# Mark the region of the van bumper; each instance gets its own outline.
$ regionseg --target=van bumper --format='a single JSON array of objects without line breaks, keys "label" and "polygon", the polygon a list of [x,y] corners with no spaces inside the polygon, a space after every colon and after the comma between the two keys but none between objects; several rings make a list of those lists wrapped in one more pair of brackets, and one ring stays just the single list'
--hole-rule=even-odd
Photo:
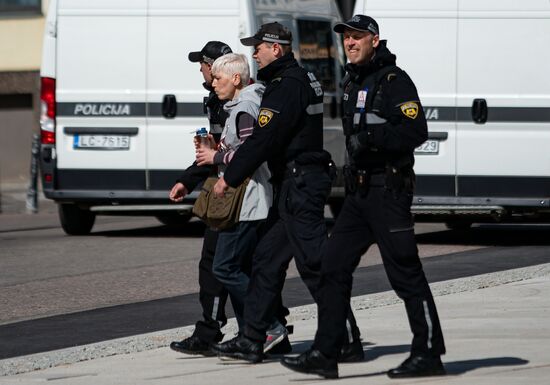
[{"label": "van bumper", "polygon": [[84,207],[89,208],[93,211],[145,211],[187,210],[191,208],[199,193],[198,191],[194,191],[187,195],[182,202],[175,204],[168,199],[168,195],[169,191],[165,190],[138,191],[132,190],[62,190],[44,189],[44,195],[48,198],[53,200],[57,203],[74,203]]},{"label": "van bumper", "polygon": [[415,216],[415,220],[419,222],[425,221],[429,222],[452,221],[458,218],[462,218],[471,222],[538,222],[547,221],[550,217],[550,197],[530,198],[482,197],[458,197],[414,196],[411,211]]},{"label": "van bumper", "polygon": [[509,207],[546,209],[550,208],[550,197],[527,198],[503,197],[458,197],[436,196],[425,196],[415,195],[413,199],[413,207],[420,209],[423,207],[434,206],[446,206],[450,207],[457,206],[479,206],[484,207],[492,206]]}]

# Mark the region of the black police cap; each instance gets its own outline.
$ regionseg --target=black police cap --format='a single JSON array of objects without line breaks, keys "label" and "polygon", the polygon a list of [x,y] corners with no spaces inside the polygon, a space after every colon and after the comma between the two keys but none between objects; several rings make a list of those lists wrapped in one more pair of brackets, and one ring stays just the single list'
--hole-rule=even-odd
[{"label": "black police cap", "polygon": [[201,51],[190,52],[188,55],[189,60],[192,62],[205,62],[211,64],[218,58],[224,55],[232,52],[231,48],[226,44],[222,42],[218,41],[209,41],[202,49]]},{"label": "black police cap", "polygon": [[263,42],[276,43],[283,45],[290,45],[292,41],[292,35],[290,31],[285,27],[281,24],[277,22],[273,22],[271,23],[263,24],[257,32],[253,36],[241,39],[241,43],[246,46],[255,46]]},{"label": "black police cap", "polygon": [[352,18],[345,22],[337,23],[333,28],[334,31],[338,33],[343,33],[346,28],[352,29],[360,31],[370,32],[376,35],[379,35],[379,28],[378,24],[372,17],[364,15],[354,15]]}]

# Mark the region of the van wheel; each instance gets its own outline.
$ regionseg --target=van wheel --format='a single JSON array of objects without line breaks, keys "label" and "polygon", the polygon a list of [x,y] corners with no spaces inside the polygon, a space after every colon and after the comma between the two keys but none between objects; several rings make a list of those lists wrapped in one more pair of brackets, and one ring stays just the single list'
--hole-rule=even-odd
[{"label": "van wheel", "polygon": [[176,227],[184,225],[189,221],[192,216],[191,214],[180,214],[176,212],[174,213],[168,213],[156,216],[157,219],[164,225]]},{"label": "van wheel", "polygon": [[61,225],[66,234],[71,235],[85,235],[89,234],[95,221],[95,213],[93,213],[89,210],[80,208],[75,204],[58,204],[58,211]]},{"label": "van wheel", "polygon": [[462,230],[462,231],[470,229],[473,223],[471,221],[465,220],[455,220],[451,221],[445,222],[445,225],[448,229],[453,230]]}]

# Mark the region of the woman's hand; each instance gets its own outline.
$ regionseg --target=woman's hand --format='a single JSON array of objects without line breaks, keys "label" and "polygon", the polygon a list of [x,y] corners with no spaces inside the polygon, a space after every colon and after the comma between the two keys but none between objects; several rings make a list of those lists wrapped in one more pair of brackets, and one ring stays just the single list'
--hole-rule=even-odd
[{"label": "woman's hand", "polygon": [[216,183],[213,188],[214,195],[220,198],[224,196],[225,192],[227,191],[229,187],[226,183],[223,177],[224,176],[220,177]]},{"label": "woman's hand", "polygon": [[206,146],[202,146],[196,149],[196,159],[197,165],[201,166],[204,165],[210,165],[214,163],[214,155],[215,155],[217,151],[213,149],[209,148],[208,149]]},{"label": "woman's hand", "polygon": [[169,199],[174,202],[179,202],[183,201],[183,199],[188,193],[188,191],[185,185],[184,185],[180,182],[179,182],[174,185],[169,194]]}]

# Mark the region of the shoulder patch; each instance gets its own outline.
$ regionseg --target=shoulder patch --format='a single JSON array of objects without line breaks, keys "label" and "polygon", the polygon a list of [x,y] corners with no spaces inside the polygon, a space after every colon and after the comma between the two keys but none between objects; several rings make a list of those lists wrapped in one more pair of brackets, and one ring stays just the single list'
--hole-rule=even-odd
[{"label": "shoulder patch", "polygon": [[403,114],[407,117],[411,119],[415,119],[417,117],[419,109],[418,103],[413,101],[409,101],[404,103],[400,105],[400,108]]},{"label": "shoulder patch", "polygon": [[273,116],[273,111],[266,109],[262,108],[259,112],[258,119],[258,123],[260,127],[263,127],[267,125],[270,121]]}]

